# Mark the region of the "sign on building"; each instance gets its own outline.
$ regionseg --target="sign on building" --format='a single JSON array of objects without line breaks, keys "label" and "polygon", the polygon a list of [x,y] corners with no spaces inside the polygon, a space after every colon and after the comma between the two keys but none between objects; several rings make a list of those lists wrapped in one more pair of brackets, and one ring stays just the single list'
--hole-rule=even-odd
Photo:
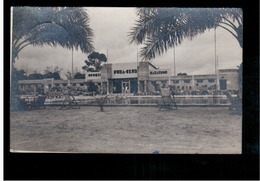
[{"label": "sign on building", "polygon": [[133,62],[135,63],[116,63],[112,64],[112,78],[136,78],[137,76],[137,63]]}]

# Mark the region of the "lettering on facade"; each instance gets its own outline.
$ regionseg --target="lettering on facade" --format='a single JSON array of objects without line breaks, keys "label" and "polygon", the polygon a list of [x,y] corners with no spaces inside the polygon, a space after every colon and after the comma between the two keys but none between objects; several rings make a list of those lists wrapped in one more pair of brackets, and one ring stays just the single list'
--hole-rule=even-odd
[{"label": "lettering on facade", "polygon": [[137,69],[129,69],[125,70],[114,70],[114,74],[132,74],[137,73]]},{"label": "lettering on facade", "polygon": [[150,75],[159,74],[167,74],[167,71],[150,71]]}]

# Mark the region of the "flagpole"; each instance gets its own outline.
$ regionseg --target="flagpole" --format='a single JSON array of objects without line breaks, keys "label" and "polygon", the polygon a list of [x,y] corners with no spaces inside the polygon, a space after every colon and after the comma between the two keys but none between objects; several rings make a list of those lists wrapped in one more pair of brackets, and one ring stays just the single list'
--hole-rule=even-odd
[{"label": "flagpole", "polygon": [[215,74],[217,74],[216,65],[216,26],[214,29],[214,38],[215,52]]},{"label": "flagpole", "polygon": [[174,61],[174,76],[176,76],[176,72],[175,63],[175,45],[173,48]]},{"label": "flagpole", "polygon": [[72,69],[71,80],[73,80],[73,47],[72,50]]}]

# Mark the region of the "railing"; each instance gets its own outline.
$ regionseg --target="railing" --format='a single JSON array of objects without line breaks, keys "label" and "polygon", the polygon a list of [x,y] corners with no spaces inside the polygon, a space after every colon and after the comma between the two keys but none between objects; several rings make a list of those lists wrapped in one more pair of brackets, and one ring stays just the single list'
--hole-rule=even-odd
[{"label": "railing", "polygon": [[[175,95],[175,100],[177,105],[188,105],[186,106],[193,105],[226,105],[230,105],[230,103],[226,95]],[[105,105],[157,105],[158,100],[162,97],[157,95],[151,96],[144,96],[122,95],[113,95],[113,94],[108,96],[105,102]],[[82,95],[78,96],[74,96],[77,102],[81,105],[96,105],[96,99],[92,96],[85,96]],[[45,105],[61,105],[63,101],[64,98],[47,98],[45,101]],[[95,97],[104,97],[104,95],[98,95]],[[232,97],[236,97],[236,95],[232,95]]]}]

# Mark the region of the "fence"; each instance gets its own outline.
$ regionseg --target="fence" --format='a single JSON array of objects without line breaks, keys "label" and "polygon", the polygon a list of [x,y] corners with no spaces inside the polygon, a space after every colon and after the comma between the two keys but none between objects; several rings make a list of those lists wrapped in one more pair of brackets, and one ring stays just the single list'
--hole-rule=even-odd
[{"label": "fence", "polygon": [[[175,98],[177,105],[182,106],[214,106],[218,105],[229,106],[230,104],[229,100],[228,99],[225,95],[175,95]],[[129,95],[131,96],[123,95],[109,95],[107,99],[106,100],[105,105],[119,105],[117,106],[124,105],[139,105],[156,106],[158,101],[161,97],[162,96],[137,96]],[[78,96],[74,96],[79,105],[96,105],[96,101],[94,97],[92,96],[85,96],[82,95]],[[49,98],[47,97],[45,101],[44,105],[61,105],[64,99],[63,97],[55,97]],[[236,97],[236,95],[232,95],[232,97]],[[98,97],[102,97],[100,96],[95,96]]]}]

